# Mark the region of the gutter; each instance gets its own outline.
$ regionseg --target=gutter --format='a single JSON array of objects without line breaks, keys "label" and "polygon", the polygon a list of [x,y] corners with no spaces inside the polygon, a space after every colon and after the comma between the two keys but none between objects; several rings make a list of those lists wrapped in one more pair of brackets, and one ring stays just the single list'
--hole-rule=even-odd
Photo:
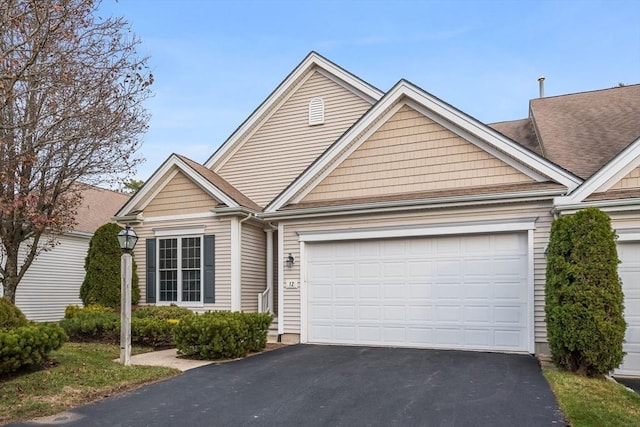
[{"label": "gutter", "polygon": [[639,210],[640,198],[631,198],[629,199],[605,200],[562,205],[557,205],[552,209],[552,213],[573,213],[576,211],[589,207],[593,207],[602,208],[607,211],[626,211]]},{"label": "gutter", "polygon": [[484,205],[499,204],[507,201],[524,202],[546,200],[565,194],[565,189],[553,189],[551,190],[542,190],[519,193],[517,197],[510,193],[487,195],[465,196],[457,196],[445,198],[434,198],[415,200],[383,202],[372,204],[359,204],[300,209],[257,214],[261,219],[268,220],[275,219],[279,220],[286,219],[319,217],[339,214],[346,215],[353,215],[367,213],[379,213],[399,211],[411,211],[415,210]]}]

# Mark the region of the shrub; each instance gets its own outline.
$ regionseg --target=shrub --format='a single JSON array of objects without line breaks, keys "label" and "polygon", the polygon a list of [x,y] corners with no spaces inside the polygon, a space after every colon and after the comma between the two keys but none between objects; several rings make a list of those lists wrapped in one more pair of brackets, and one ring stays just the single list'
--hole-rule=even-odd
[{"label": "shrub", "polygon": [[[97,229],[90,241],[88,254],[85,260],[85,268],[86,274],[80,290],[80,297],[84,305],[99,304],[109,307],[116,307],[120,305],[121,299],[121,250],[117,238],[117,233],[123,229],[116,224],[108,223]],[[135,258],[133,264],[132,291],[132,304],[138,304],[140,294]]]},{"label": "shrub", "polygon": [[70,305],[65,308],[65,318],[73,318],[81,313],[94,312],[108,312],[113,313],[114,309],[109,307],[105,307],[99,304],[92,304],[87,306],[82,307],[75,305]]},{"label": "shrub", "polygon": [[573,215],[560,217],[552,224],[550,240],[547,253],[546,294],[545,306],[548,338],[553,360],[557,365],[583,375],[599,375],[609,372],[621,364],[624,354],[622,348],[626,326],[623,316],[623,295],[618,272],[618,260],[615,241],[616,237],[607,215],[596,208],[588,208]]},{"label": "shrub", "polygon": [[168,320],[169,319],[180,319],[186,316],[194,315],[190,309],[184,307],[180,307],[173,305],[169,306],[145,306],[139,307],[133,312],[132,317],[135,318],[151,318]]},{"label": "shrub", "polygon": [[97,311],[93,312],[79,312],[74,317],[62,319],[59,323],[66,333],[70,340],[75,341],[119,342],[120,326],[120,318],[118,314],[113,312],[102,312]]},{"label": "shrub", "polygon": [[25,326],[28,324],[28,321],[24,315],[17,306],[15,306],[8,298],[4,297],[0,299],[0,331]]},{"label": "shrub", "polygon": [[47,360],[51,351],[59,349],[67,339],[63,330],[56,324],[32,324],[4,331],[0,331],[0,374],[5,374],[13,372],[25,367],[37,367]]},{"label": "shrub", "polygon": [[132,343],[145,346],[157,347],[172,346],[174,342],[173,339],[173,332],[175,327],[178,322],[176,319],[159,319],[151,317],[143,317],[139,318],[132,318],[131,328],[132,334]]},{"label": "shrub", "polygon": [[232,312],[209,312],[202,314],[183,318],[176,326],[174,330],[174,340],[179,352],[187,356],[194,356],[206,359],[218,359],[242,357],[250,351],[259,351],[266,345],[266,336],[271,319],[271,315],[267,314]]}]

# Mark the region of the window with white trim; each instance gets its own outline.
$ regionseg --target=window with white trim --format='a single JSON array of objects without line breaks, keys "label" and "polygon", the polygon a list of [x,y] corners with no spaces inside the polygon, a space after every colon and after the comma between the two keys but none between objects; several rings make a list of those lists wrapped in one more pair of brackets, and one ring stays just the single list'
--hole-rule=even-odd
[{"label": "window with white trim", "polygon": [[167,237],[158,239],[158,301],[174,303],[202,303],[203,249],[202,236],[189,237]]}]

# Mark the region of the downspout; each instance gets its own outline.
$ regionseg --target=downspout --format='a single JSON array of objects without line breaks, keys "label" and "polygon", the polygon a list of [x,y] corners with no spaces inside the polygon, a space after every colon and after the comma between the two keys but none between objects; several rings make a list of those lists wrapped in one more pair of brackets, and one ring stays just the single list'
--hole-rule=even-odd
[{"label": "downspout", "polygon": [[[232,262],[231,295],[232,295],[231,302],[231,311],[241,311],[241,284],[242,270],[241,266],[242,262],[242,223],[251,218],[254,214],[249,212],[246,217],[238,221],[236,216],[232,221],[232,230],[234,235],[232,237],[232,252],[235,256]],[[235,251],[233,250],[235,245]]]}]

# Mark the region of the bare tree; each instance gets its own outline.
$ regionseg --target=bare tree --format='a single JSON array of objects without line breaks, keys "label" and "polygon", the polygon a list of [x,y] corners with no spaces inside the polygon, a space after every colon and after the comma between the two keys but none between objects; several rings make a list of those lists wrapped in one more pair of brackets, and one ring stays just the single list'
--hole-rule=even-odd
[{"label": "bare tree", "polygon": [[38,253],[55,245],[56,236],[73,228],[78,205],[81,200],[80,182],[95,184],[119,180],[130,175],[139,160],[134,155],[147,128],[148,115],[142,104],[151,94],[149,87],[153,78],[147,67],[147,58],[139,56],[136,50],[140,42],[132,33],[127,22],[121,18],[99,18],[96,13],[101,0],[1,0],[0,6],[0,282],[4,285],[5,295],[14,303],[17,286]]}]

